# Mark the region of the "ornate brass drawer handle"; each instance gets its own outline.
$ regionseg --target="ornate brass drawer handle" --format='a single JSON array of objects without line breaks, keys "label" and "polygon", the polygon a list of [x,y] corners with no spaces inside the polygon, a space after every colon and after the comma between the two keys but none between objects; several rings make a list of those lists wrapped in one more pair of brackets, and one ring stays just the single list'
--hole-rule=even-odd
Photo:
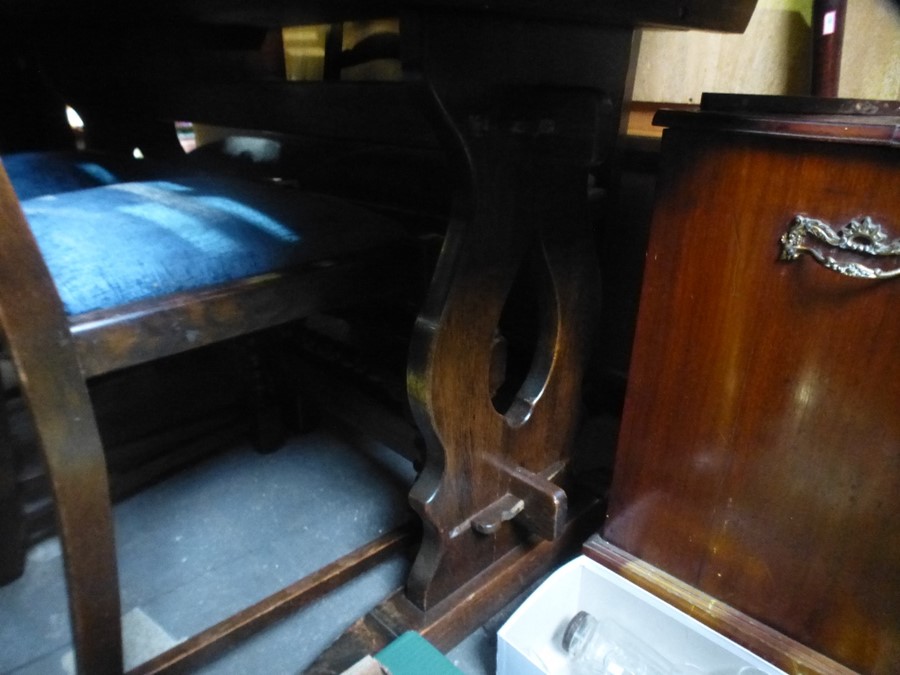
[{"label": "ornate brass drawer handle", "polygon": [[900,276],[900,266],[889,271],[855,262],[841,262],[811,246],[806,245],[806,238],[810,237],[840,250],[875,256],[900,256],[900,238],[891,240],[881,225],[874,222],[867,216],[858,220],[851,220],[848,224],[836,231],[824,222],[813,218],[797,215],[793,220],[789,229],[781,238],[782,250],[780,258],[787,261],[798,259],[801,253],[807,253],[820,264],[826,268],[849,277],[871,279],[883,279]]}]

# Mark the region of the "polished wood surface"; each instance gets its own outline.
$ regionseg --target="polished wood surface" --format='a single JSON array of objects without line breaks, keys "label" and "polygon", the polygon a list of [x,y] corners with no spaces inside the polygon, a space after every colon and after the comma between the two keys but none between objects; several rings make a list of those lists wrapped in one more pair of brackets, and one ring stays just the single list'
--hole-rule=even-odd
[{"label": "polished wood surface", "polygon": [[[0,164],[0,325],[8,348],[18,371],[23,374],[20,385],[34,420],[55,497],[58,532],[65,555],[65,570],[74,643],[79,646],[74,659],[79,672],[99,674],[121,672],[120,608],[113,526],[110,508],[105,459],[90,400],[71,341],[59,297],[4,170]],[[11,546],[16,542],[2,542]]]},{"label": "polished wood surface", "polygon": [[338,675],[364,656],[379,651],[407,630],[415,630],[442,651],[449,651],[471,633],[472,628],[496,622],[498,616],[510,603],[519,598],[555,567],[571,559],[594,527],[602,512],[602,504],[593,502],[574,509],[562,535],[553,541],[534,540],[530,544],[517,547],[506,553],[495,567],[471,580],[432,609],[424,612],[410,600],[407,593],[400,589],[356,622],[305,671],[305,675]]},{"label": "polished wood surface", "polygon": [[[869,126],[881,126],[882,141],[897,140],[896,119],[900,114],[900,101],[840,98],[823,98],[810,96],[753,95],[714,93],[704,93],[701,98],[700,109],[707,112],[742,113],[735,121],[740,121],[745,127],[769,116],[769,132],[775,132],[778,127],[795,128],[819,128],[817,123],[833,119],[832,123],[846,127],[844,137],[846,142],[860,142],[860,129]],[[661,114],[660,125],[666,125],[664,116],[672,113],[668,108],[657,111]],[[713,124],[710,116],[705,116],[703,128],[711,128]],[[681,115],[679,124],[686,124],[693,117]],[[734,123],[733,127],[736,131],[740,126]],[[696,107],[689,107],[682,110],[690,110]]]},{"label": "polished wood surface", "polygon": [[[551,563],[567,540],[568,495],[564,492],[565,470],[578,418],[581,381],[596,293],[596,268],[588,216],[588,181],[606,171],[628,90],[634,26],[645,22],[740,31],[756,2],[714,3],[708,0],[640,2],[498,2],[485,8],[482,3],[422,0],[417,2],[304,1],[257,5],[200,1],[146,5],[97,3],[89,7],[3,0],[0,15],[36,29],[40,42],[53,52],[52,37],[72,35],[85,50],[62,51],[55,71],[91,129],[87,139],[97,147],[164,157],[176,152],[168,120],[173,108],[199,121],[195,111],[215,109],[214,122],[266,127],[265,113],[271,112],[277,131],[339,131],[356,112],[381,112],[398,88],[370,90],[374,106],[347,107],[349,92],[364,96],[362,87],[333,89],[318,100],[311,89],[267,83],[279,72],[265,57],[181,59],[194,48],[264,45],[271,32],[237,29],[235,25],[275,28],[292,22],[364,18],[402,12],[403,63],[415,85],[401,88],[412,100],[427,99],[436,135],[458,165],[458,201],[429,295],[417,321],[408,371],[410,402],[426,442],[424,466],[410,498],[424,525],[423,542],[402,601],[406,625],[433,629],[447,647],[511,597],[526,579]],[[63,525],[69,509],[94,508],[77,535],[64,539],[80,673],[118,672],[122,666],[112,538],[108,525],[108,492],[100,448],[86,421],[64,444],[88,438],[68,468],[54,462],[54,447],[46,447],[52,476],[63,475],[67,489],[77,486],[83,500],[56,487]],[[72,326],[78,351],[92,372],[152,358],[152,350],[176,351],[186,346],[133,340],[133,329],[149,334],[161,324],[144,319],[195,319],[213,341],[256,326],[257,316],[237,313],[233,286],[224,292],[156,308],[136,307],[133,315],[83,317]],[[15,354],[23,353],[32,327],[62,362],[18,362],[25,379],[59,377],[80,396],[85,386],[60,307],[47,308],[47,326],[16,315],[2,324]],[[491,397],[498,370],[497,332],[517,283],[529,289],[525,322],[537,327],[522,380],[503,404]],[[55,420],[93,420],[86,403],[33,398],[31,403],[54,443]],[[30,261],[37,256],[21,216],[8,217]],[[271,316],[293,318],[304,303],[288,310],[253,300],[249,306]],[[129,87],[123,71],[147,77],[147,87]],[[161,39],[151,58],[138,48],[149,36]],[[5,293],[16,293],[24,281],[0,279]],[[70,469],[89,462],[89,483]],[[48,279],[34,291],[56,300]],[[242,102],[233,85],[251,82]],[[143,59],[149,68],[136,71],[126,67]],[[9,298],[10,307],[22,313],[21,299]],[[7,186],[3,205],[15,201]],[[113,88],[98,73],[111,72]],[[174,85],[161,97],[159,85]]]},{"label": "polished wood surface", "polygon": [[830,675],[850,675],[853,671],[743,613],[736,610],[625,551],[595,535],[586,541],[583,550],[584,555],[609,568],[626,579],[739,644],[788,673],[818,673]]},{"label": "polished wood surface", "polygon": [[[756,4],[756,0],[735,0],[726,3],[709,0],[496,0],[489,2],[478,0],[297,0],[293,2],[267,2],[250,5],[239,0],[158,0],[151,3],[129,3],[127,18],[133,21],[146,19],[212,22],[227,24],[283,25],[383,18],[397,15],[406,10],[425,11],[472,11],[487,14],[622,25],[659,25],[702,28],[712,30],[740,32],[744,29]],[[122,5],[111,0],[60,5],[49,0],[2,0],[0,8],[27,17],[46,17],[50,14],[65,20],[103,21],[119,15]]]},{"label": "polished wood surface", "polygon": [[129,671],[129,675],[150,675],[154,673],[188,672],[212,660],[228,649],[235,641],[248,638],[293,612],[305,607],[375,566],[394,554],[409,546],[414,539],[412,527],[407,526],[390,532],[364,545],[302,579],[190,638]]},{"label": "polished wood surface", "polygon": [[[728,130],[704,129],[704,114],[665,117],[674,127],[664,136],[662,175],[647,262],[637,334],[605,536],[611,543],[852,669],[876,673],[894,672],[900,657],[900,547],[896,519],[900,473],[900,321],[897,314],[900,286],[896,280],[851,279],[820,266],[808,255],[791,262],[779,260],[780,240],[798,214],[819,219],[837,228],[867,216],[884,227],[889,239],[900,236],[900,157],[890,134],[878,144],[853,144],[854,128],[866,133],[866,124],[846,118],[841,135],[827,134],[815,139],[818,122],[794,120],[774,134]],[[874,261],[850,255],[856,261],[887,270],[898,267],[889,256]]]},{"label": "polished wood surface", "polygon": [[[138,302],[108,310],[100,310],[70,317],[69,323],[76,351],[85,377],[90,377],[209,345],[253,332],[281,325],[327,309],[332,310],[401,293],[412,285],[405,270],[397,270],[397,251],[380,250],[358,259],[352,257],[310,269],[275,272],[191,292],[173,294],[164,298]],[[189,326],[188,330],[173,330],[172,326]]]},{"label": "polished wood surface", "polygon": [[[632,35],[630,30],[514,23],[441,17],[418,26],[425,48],[421,62],[424,75],[436,90],[435,104],[455,132],[455,150],[471,183],[461,186],[455,220],[450,225],[429,294],[417,320],[411,346],[407,379],[411,406],[426,444],[424,467],[409,498],[425,524],[423,543],[407,585],[409,596],[423,611],[430,609],[535,534],[554,537],[565,517],[564,472],[579,419],[580,390],[592,317],[598,301],[596,263],[588,216],[588,168],[616,137],[628,69]],[[506,402],[493,397],[491,381],[496,335],[508,329],[501,321],[519,278],[528,281],[524,320],[534,323],[534,340],[527,344],[523,375]],[[531,46],[538,43],[556,58],[534,60]],[[449,57],[451,45],[464,45],[462,53]]]},{"label": "polished wood surface", "polygon": [[812,95],[820,97],[838,97],[840,83],[842,47],[845,28],[847,8],[847,0],[813,0],[812,33],[813,52],[812,67]]},{"label": "polished wood surface", "polygon": [[686,129],[725,131],[740,134],[759,134],[770,138],[803,139],[826,142],[831,141],[852,145],[900,146],[900,102],[838,99],[819,99],[808,97],[784,97],[725,95],[704,95],[701,107],[705,114],[700,116],[684,110],[660,110],[653,119],[655,124],[665,126],[673,125]]}]

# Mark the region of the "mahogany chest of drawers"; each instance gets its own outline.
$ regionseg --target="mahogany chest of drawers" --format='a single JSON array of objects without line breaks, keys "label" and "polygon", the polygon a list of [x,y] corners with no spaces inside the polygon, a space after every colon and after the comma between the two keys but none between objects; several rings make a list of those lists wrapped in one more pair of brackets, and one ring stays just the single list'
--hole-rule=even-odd
[{"label": "mahogany chest of drawers", "polygon": [[[876,102],[858,115],[844,103],[835,116],[733,111],[662,112],[657,119],[664,127],[662,170],[648,253],[628,391],[605,530],[594,548],[620,551],[620,572],[641,564],[660,573],[633,573],[661,594],[681,595],[681,604],[790,672],[833,671],[841,666],[866,673],[896,673],[900,659],[900,196],[899,105]],[[740,109],[758,102],[724,99]]]}]

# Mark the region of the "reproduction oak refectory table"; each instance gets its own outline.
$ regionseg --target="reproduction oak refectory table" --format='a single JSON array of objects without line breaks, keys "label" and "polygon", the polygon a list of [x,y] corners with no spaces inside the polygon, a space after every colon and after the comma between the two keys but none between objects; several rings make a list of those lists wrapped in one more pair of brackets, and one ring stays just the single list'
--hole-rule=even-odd
[{"label": "reproduction oak refectory table", "polygon": [[[566,467],[577,422],[589,333],[599,303],[598,273],[589,215],[590,186],[601,188],[609,172],[627,106],[639,26],[663,26],[737,32],[746,28],[756,0],[715,3],[708,0],[270,0],[251,4],[237,0],[161,0],[153,3],[50,3],[49,0],[2,0],[0,14],[29,26],[55,25],[59,36],[75,39],[82,33],[123,51],[89,55],[86,63],[114,68],[124,53],[134,65],[145,56],[121,36],[109,38],[119,24],[159,31],[160,45],[172,27],[282,26],[399,17],[404,82],[349,88],[342,82],[292,83],[287,107],[267,106],[266,86],[254,86],[236,98],[257,112],[264,110],[276,123],[294,127],[308,118],[330,130],[354,133],[344,121],[367,106],[368,98],[351,104],[349,93],[366,95],[380,104],[395,93],[414,98],[453,166],[455,206],[428,293],[414,328],[406,378],[410,404],[426,445],[424,462],[409,499],[423,522],[422,541],[405,589],[380,607],[381,628],[355,630],[377,642],[387,637],[385,617],[422,632],[440,647],[448,648],[480,621],[497,611],[555,561],[558,552],[585,538],[567,504]],[[93,570],[116,570],[111,524],[105,515],[91,528],[91,546],[64,547],[78,666],[83,672],[108,672],[121,646],[117,593],[97,593]],[[536,343],[526,373],[503,403],[491,397],[495,336],[512,287],[525,278],[530,297]],[[204,83],[171,88],[167,102],[189,113]],[[106,492],[79,494],[79,513],[109,514]],[[83,454],[79,460],[102,485],[102,452]],[[173,69],[151,83],[171,85],[182,72]],[[62,354],[75,374],[80,370],[72,353]],[[94,89],[105,78],[81,78]]]}]

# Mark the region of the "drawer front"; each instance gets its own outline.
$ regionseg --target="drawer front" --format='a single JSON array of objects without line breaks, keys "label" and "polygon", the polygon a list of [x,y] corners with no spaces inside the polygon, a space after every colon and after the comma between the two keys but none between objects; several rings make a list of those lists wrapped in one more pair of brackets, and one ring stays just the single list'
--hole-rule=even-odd
[{"label": "drawer front", "polygon": [[[613,543],[849,667],[866,672],[889,672],[900,659],[900,362],[900,277],[877,280],[851,277],[826,268],[812,252],[800,251],[795,260],[780,260],[783,236],[801,215],[836,231],[851,222],[870,223],[868,234],[849,238],[860,246],[877,235],[873,225],[881,225],[889,240],[900,238],[900,153],[896,148],[758,136],[672,130],[664,140],[664,166],[649,249],[628,392],[605,535]],[[820,255],[883,270],[900,269],[900,257],[862,255],[840,250],[807,231],[800,242]]]}]

